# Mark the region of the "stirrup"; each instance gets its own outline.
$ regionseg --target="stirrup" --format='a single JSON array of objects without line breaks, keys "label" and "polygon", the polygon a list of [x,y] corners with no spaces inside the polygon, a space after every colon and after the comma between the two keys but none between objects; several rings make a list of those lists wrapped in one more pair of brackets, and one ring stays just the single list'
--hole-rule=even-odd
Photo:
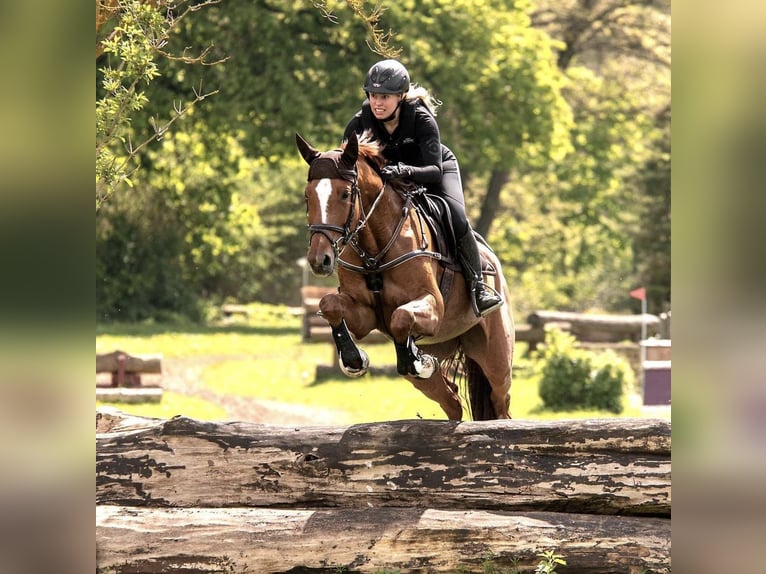
[{"label": "stirrup", "polygon": [[[497,291],[488,284],[482,281],[477,281],[471,292],[471,299],[473,310],[477,317],[484,317],[503,306],[504,300]],[[490,302],[489,306],[482,309],[478,309],[478,291],[480,290],[484,291],[491,297],[495,299],[495,302]]]}]

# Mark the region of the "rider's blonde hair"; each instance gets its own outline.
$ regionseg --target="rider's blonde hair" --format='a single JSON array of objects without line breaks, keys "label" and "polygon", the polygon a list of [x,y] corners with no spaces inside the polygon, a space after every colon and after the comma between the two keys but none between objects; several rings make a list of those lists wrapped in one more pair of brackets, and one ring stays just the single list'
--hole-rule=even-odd
[{"label": "rider's blonde hair", "polygon": [[405,100],[420,100],[428,108],[431,113],[435,116],[437,112],[437,107],[441,105],[441,101],[433,97],[427,89],[423,87],[413,83],[404,97]]}]

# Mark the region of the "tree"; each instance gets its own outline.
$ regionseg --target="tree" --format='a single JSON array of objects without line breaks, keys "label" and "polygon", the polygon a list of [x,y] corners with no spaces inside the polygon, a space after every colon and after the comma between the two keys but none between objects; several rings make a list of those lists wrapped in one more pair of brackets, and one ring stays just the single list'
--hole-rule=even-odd
[{"label": "tree", "polygon": [[600,61],[607,58],[631,59],[668,69],[670,65],[670,0],[568,0],[552,3],[548,0],[536,0],[531,19],[533,26],[546,30],[550,35],[562,41],[563,45],[558,51],[557,64],[561,70],[566,70],[575,61],[596,69]]},{"label": "tree", "polygon": [[635,284],[646,285],[648,307],[656,313],[667,310],[671,299],[671,173],[670,158],[671,147],[670,132],[670,105],[660,111],[654,123],[659,127],[657,135],[652,143],[651,153],[643,168],[640,181],[642,202],[640,214],[642,225],[638,226],[634,235],[635,268],[637,276]]},{"label": "tree", "polygon": [[[640,276],[634,282],[649,285],[649,306],[657,312],[665,309],[670,302],[670,172],[669,168],[670,98],[670,0],[572,0],[553,4],[545,0],[537,0],[531,22],[562,42],[563,46],[558,53],[557,63],[561,70],[567,72],[574,67],[585,67],[624,90],[615,97],[631,100],[634,110],[625,110],[630,115],[642,115],[653,119],[637,145],[648,153],[639,153],[635,160],[642,164],[626,187],[637,194],[632,208],[640,218],[640,225],[634,226],[630,239],[634,246],[634,268]],[[635,98],[633,94],[641,94],[642,98]]]},{"label": "tree", "polygon": [[171,0],[96,0],[96,62],[103,61],[100,71],[100,87],[97,91],[96,114],[96,209],[100,207],[116,188],[123,184],[130,185],[131,164],[135,161],[140,150],[153,141],[160,139],[174,122],[186,113],[196,104],[215,92],[205,93],[201,88],[194,91],[194,98],[182,104],[174,103],[171,118],[165,121],[154,120],[152,134],[148,136],[133,127],[133,117],[149,103],[144,88],[159,76],[159,60],[176,60],[188,64],[208,65],[218,63],[205,60],[210,49],[204,49],[198,55],[189,56],[186,49],[180,57],[164,50],[174,30],[188,15],[221,0],[205,0],[197,3]]}]

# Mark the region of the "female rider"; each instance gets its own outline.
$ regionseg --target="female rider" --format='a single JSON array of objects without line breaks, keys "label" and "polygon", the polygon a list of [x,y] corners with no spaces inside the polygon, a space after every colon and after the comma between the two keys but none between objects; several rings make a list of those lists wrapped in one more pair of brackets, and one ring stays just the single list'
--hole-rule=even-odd
[{"label": "female rider", "polygon": [[383,154],[389,163],[380,171],[385,181],[407,178],[444,197],[449,204],[457,243],[458,256],[466,283],[473,300],[473,310],[477,316],[484,316],[503,305],[503,299],[482,280],[480,257],[475,237],[466,216],[463,190],[456,156],[441,142],[433,100],[426,89],[411,84],[408,70],[398,60],[388,59],[374,64],[368,72],[363,88],[367,96],[360,110],[350,120],[344,132],[344,140],[354,131],[360,136],[365,130],[371,129],[375,138],[384,145]]}]

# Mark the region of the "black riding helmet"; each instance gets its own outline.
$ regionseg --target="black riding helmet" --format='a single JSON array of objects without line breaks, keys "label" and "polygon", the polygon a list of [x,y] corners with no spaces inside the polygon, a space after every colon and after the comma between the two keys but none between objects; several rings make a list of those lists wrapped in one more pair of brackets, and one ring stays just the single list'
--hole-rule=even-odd
[{"label": "black riding helmet", "polygon": [[363,88],[366,93],[395,94],[405,93],[409,90],[410,84],[410,77],[408,71],[399,61],[392,59],[387,59],[374,64],[370,69],[367,74]]}]

